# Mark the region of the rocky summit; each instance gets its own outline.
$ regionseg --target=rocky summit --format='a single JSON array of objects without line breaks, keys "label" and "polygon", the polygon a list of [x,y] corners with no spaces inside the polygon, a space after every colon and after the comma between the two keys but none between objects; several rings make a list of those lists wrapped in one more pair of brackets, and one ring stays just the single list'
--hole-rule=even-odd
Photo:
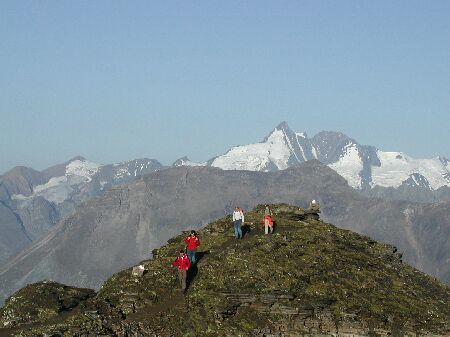
[{"label": "rocky summit", "polygon": [[141,262],[146,272],[136,275],[132,274],[133,266],[114,275],[105,282],[98,293],[84,289],[71,288],[54,282],[42,282],[30,285],[11,296],[0,311],[0,336],[270,336],[450,336],[450,288],[431,277],[403,263],[399,252],[392,246],[380,243],[351,231],[340,229],[320,220],[316,212],[284,204],[271,205],[274,216],[275,230],[273,234],[265,235],[262,226],[264,206],[258,206],[246,214],[243,239],[235,239],[232,232],[231,216],[227,216],[208,225],[198,232],[201,241],[197,264],[191,267],[188,273],[188,288],[184,294],[179,288],[176,269],[170,265],[184,245],[185,232],[171,239],[168,244],[153,252],[153,259]]}]

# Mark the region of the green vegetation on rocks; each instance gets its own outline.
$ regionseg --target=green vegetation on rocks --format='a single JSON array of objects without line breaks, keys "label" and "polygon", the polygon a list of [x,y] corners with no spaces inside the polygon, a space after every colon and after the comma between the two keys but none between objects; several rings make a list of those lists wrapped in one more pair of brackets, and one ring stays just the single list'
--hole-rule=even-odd
[{"label": "green vegetation on rocks", "polygon": [[[154,336],[347,336],[363,336],[450,335],[450,289],[435,279],[403,263],[400,255],[394,247],[320,221],[316,213],[302,210],[293,205],[271,205],[276,225],[275,234],[264,236],[262,226],[263,205],[246,214],[246,225],[250,231],[240,241],[233,237],[231,220],[229,216],[213,222],[198,232],[202,242],[197,266],[190,270],[190,282],[186,295],[179,290],[176,270],[170,266],[179,250],[184,247],[185,232],[171,239],[168,244],[154,251],[154,259],[142,262],[147,271],[141,278],[133,276],[130,268],[112,276],[92,299],[83,289],[70,295],[77,299],[81,293],[87,294],[79,306],[59,307],[40,305],[50,313],[37,317],[23,315],[23,320],[15,321],[16,329],[3,329],[3,333],[24,336],[31,330],[33,335],[86,336],[94,335],[123,336],[135,335]],[[3,326],[8,319],[8,312],[29,310],[13,303],[29,300],[24,289],[37,289],[45,284],[40,283],[23,289],[10,298],[1,313],[0,322]]]},{"label": "green vegetation on rocks", "polygon": [[1,323],[1,327],[13,327],[28,324],[44,322],[71,311],[81,303],[94,296],[95,292],[90,289],[83,289],[71,287],[54,282],[46,281],[26,286],[20,290],[7,300],[4,306],[0,311]]}]

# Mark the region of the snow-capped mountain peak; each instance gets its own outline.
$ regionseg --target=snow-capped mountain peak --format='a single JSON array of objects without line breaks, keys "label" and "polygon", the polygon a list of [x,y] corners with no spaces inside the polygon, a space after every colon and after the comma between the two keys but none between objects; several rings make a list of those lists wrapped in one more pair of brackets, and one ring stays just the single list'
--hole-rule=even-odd
[{"label": "snow-capped mountain peak", "polygon": [[440,157],[429,159],[415,159],[401,152],[384,152],[372,146],[359,145],[355,140],[340,132],[328,131],[322,131],[309,139],[305,132],[296,133],[291,130],[286,122],[282,122],[276,127],[259,143],[237,146],[208,162],[212,166],[218,167],[226,170],[236,170],[269,171],[282,170],[308,160],[317,159],[332,168],[345,178],[351,186],[357,189],[369,189],[376,186],[387,187],[399,187],[409,179],[410,183],[423,187],[427,186],[434,190],[444,186],[450,186],[450,163],[448,159]]},{"label": "snow-capped mountain peak", "polygon": [[87,183],[92,180],[92,176],[96,174],[102,165],[97,163],[91,162],[85,159],[81,160],[82,159],[78,159],[70,162],[66,167],[66,176],[77,176],[84,179]]},{"label": "snow-capped mountain peak", "polygon": [[47,182],[39,185],[33,186],[33,192],[30,196],[26,196],[19,194],[13,195],[12,198],[16,200],[29,201],[38,196],[40,196],[55,204],[60,204],[67,200],[76,186],[85,183],[89,183],[94,175],[98,172],[102,165],[87,160],[81,157],[77,157],[66,163],[64,175],[55,176],[50,178]]},{"label": "snow-capped mountain peak", "polygon": [[290,141],[290,136],[295,135],[288,127],[287,123],[284,122],[279,125],[261,142],[248,145],[234,147],[222,156],[217,157],[211,161],[210,165],[219,168],[232,170],[273,171],[285,169],[290,166],[293,155],[292,145]]},{"label": "snow-capped mountain peak", "polygon": [[177,159],[172,165],[172,167],[187,166],[206,166],[207,164],[206,162],[200,163],[191,161],[187,156],[184,156],[184,157]]},{"label": "snow-capped mountain peak", "polygon": [[285,134],[287,135],[291,135],[295,133],[291,130],[291,129],[286,121],[283,121],[277,126],[276,127],[273,131],[277,130],[281,131]]},{"label": "snow-capped mountain peak", "polygon": [[280,122],[261,142],[252,144],[233,147],[226,153],[202,163],[193,162],[186,157],[181,158],[175,161],[171,166],[212,166],[224,169],[236,170],[271,171],[282,170],[308,160],[317,158],[317,152],[312,148],[306,133],[294,133],[286,122]]},{"label": "snow-capped mountain peak", "polygon": [[212,160],[211,165],[224,169],[235,169],[261,171],[267,171],[282,170],[299,164],[305,161],[319,158],[319,152],[312,142],[307,136],[306,132],[296,133],[292,131],[286,122],[282,122],[267,135],[262,142],[254,144],[239,146],[233,148],[223,155]]},{"label": "snow-capped mountain peak", "polygon": [[285,139],[288,140],[288,139],[296,137],[296,135],[291,129],[287,123],[288,122],[283,121],[278,125],[264,138],[262,142],[264,143],[265,142],[270,138],[274,136],[274,134],[280,135],[280,134],[284,135]]},{"label": "snow-capped mountain peak", "polygon": [[151,159],[138,159],[122,163],[106,165],[98,164],[79,156],[72,159],[68,162],[48,169],[55,174],[44,180],[44,183],[33,186],[31,195],[15,194],[10,197],[26,204],[33,201],[37,197],[42,197],[53,204],[58,205],[70,200],[74,197],[78,198],[78,194],[100,193],[110,186],[122,183],[141,175],[152,172],[163,167],[158,161]]}]

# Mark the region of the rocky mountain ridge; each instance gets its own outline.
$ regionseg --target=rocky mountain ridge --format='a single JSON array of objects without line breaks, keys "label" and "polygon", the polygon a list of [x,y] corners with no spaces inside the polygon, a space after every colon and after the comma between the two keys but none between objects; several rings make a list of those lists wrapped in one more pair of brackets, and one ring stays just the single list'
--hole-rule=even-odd
[{"label": "rocky mountain ridge", "polygon": [[430,159],[416,159],[401,152],[385,152],[373,146],[361,145],[353,139],[339,132],[322,131],[310,139],[305,132],[299,133],[293,132],[286,122],[282,122],[260,143],[238,146],[234,147],[224,154],[209,160],[208,165],[228,170],[275,171],[288,168],[309,160],[316,159],[327,165],[345,178],[352,187],[358,190],[369,190],[375,187],[388,188],[397,188],[403,185],[422,188],[434,191],[444,187],[450,187],[450,167],[448,159],[441,157]]},{"label": "rocky mountain ridge", "polygon": [[155,160],[149,159],[141,159],[110,165],[102,165],[91,162],[82,157],[78,156],[65,163],[54,166],[40,172],[27,167],[17,167],[7,172],[0,177],[0,200],[2,204],[0,214],[0,232],[2,237],[11,237],[13,240],[0,240],[0,262],[3,262],[26,247],[29,243],[42,237],[55,224],[60,220],[73,212],[76,206],[82,202],[101,195],[113,186],[127,182],[136,177],[162,168],[161,164]]},{"label": "rocky mountain ridge", "polygon": [[125,185],[114,187],[103,196],[80,205],[74,214],[56,226],[46,237],[25,250],[0,268],[1,297],[5,298],[25,284],[47,279],[84,287],[97,288],[110,275],[149,256],[152,249],[157,248],[177,232],[191,228],[200,228],[209,222],[231,212],[236,203],[247,210],[259,203],[274,202],[285,202],[307,207],[310,200],[317,199],[322,205],[322,217],[340,227],[350,229],[370,236],[375,239],[396,245],[403,254],[406,262],[446,282],[450,282],[450,270],[447,262],[450,257],[449,241],[450,215],[450,203],[426,205],[401,201],[387,201],[363,197],[348,185],[344,179],[328,167],[317,161],[309,161],[298,166],[275,172],[227,171],[209,167],[181,167],[161,170],[139,178]]},{"label": "rocky mountain ridge", "polygon": [[[444,158],[426,159],[415,159],[399,152],[383,152],[374,147],[361,145],[349,137],[339,132],[321,132],[310,139],[306,133],[294,133],[284,121],[279,125],[260,143],[234,147],[223,155],[215,157],[203,163],[196,163],[184,157],[174,162],[171,166],[210,166],[232,170],[239,169],[257,171],[275,171],[298,165],[306,160],[317,159],[326,164],[344,177],[350,185],[366,196],[382,198],[390,200],[404,200],[428,203],[433,202],[450,201],[450,186],[449,161]],[[124,183],[138,176],[164,168],[158,161],[150,159],[138,159],[117,164],[103,165],[91,162],[82,157],[76,157],[67,162],[51,167],[41,172],[25,167],[17,167],[0,176],[0,201],[2,205],[0,213],[0,262],[4,262],[41,237],[60,220],[73,213],[75,207],[82,202],[102,194],[112,186]]]},{"label": "rocky mountain ridge", "polygon": [[198,231],[202,241],[198,255],[198,263],[189,270],[189,285],[186,294],[179,292],[176,272],[170,264],[184,245],[185,232],[171,239],[169,243],[153,252],[154,259],[142,261],[146,271],[141,277],[133,275],[130,267],[110,277],[96,294],[86,289],[78,289],[51,282],[30,285],[10,297],[0,312],[0,335],[13,336],[31,335],[36,336],[89,336],[93,335],[124,336],[259,336],[380,336],[450,336],[450,290],[447,286],[403,263],[395,247],[378,242],[350,231],[340,229],[318,219],[314,212],[306,212],[296,206],[278,204],[271,205],[277,230],[271,235],[264,235],[261,225],[264,206],[258,206],[246,215],[246,234],[242,240],[235,240],[229,225],[230,215],[218,220]]}]

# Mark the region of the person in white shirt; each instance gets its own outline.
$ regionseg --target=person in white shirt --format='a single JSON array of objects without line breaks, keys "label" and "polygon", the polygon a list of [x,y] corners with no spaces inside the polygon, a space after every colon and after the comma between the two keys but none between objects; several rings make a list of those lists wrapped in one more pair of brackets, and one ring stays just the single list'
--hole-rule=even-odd
[{"label": "person in white shirt", "polygon": [[236,206],[232,216],[234,229],[235,237],[238,239],[242,238],[242,231],[241,226],[243,225],[244,221],[244,217],[243,210]]},{"label": "person in white shirt", "polygon": [[320,203],[315,200],[312,200],[309,207],[311,211],[317,211],[315,212],[319,211],[320,207]]}]

